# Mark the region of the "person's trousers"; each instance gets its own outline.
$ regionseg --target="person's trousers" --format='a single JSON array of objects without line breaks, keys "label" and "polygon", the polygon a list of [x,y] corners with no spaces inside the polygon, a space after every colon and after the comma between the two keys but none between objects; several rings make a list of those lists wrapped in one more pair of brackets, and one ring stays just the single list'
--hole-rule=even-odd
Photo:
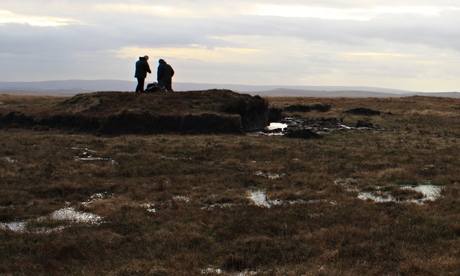
[{"label": "person's trousers", "polygon": [[145,78],[137,78],[137,82],[138,82],[136,89],[135,93],[136,92],[144,92],[145,80]]},{"label": "person's trousers", "polygon": [[158,85],[161,89],[163,87],[165,88],[167,92],[174,92],[174,90],[172,88],[172,80],[170,79],[166,80],[160,80],[158,81]]}]

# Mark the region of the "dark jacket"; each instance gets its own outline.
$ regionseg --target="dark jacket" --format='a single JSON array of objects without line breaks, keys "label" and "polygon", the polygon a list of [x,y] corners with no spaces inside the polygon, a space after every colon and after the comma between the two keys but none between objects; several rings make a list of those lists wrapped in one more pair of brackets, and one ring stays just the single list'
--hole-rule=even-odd
[{"label": "dark jacket", "polygon": [[139,60],[136,62],[135,67],[135,73],[134,77],[137,78],[146,78],[147,74],[148,73],[146,72],[151,73],[151,70],[147,60],[145,57],[139,57]]},{"label": "dark jacket", "polygon": [[157,72],[157,81],[169,81],[173,77],[175,72],[174,71],[172,67],[163,60],[161,58],[159,61],[159,64]]}]

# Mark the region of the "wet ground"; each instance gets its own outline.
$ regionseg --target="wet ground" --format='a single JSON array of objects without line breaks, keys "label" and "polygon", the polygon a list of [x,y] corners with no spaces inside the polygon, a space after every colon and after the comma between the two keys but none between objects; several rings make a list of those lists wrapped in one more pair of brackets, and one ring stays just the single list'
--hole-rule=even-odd
[{"label": "wet ground", "polygon": [[255,136],[285,136],[295,138],[303,138],[307,139],[316,138],[321,138],[323,134],[330,133],[334,131],[361,130],[381,130],[376,128],[371,124],[365,124],[357,122],[356,126],[348,126],[342,123],[340,119],[334,118],[300,118],[288,117],[276,122],[272,122],[262,131],[248,133],[248,135]]}]

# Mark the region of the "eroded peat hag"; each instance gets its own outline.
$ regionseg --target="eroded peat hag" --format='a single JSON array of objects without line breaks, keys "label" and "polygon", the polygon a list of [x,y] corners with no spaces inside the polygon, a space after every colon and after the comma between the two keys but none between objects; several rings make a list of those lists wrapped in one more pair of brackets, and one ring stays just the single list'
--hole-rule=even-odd
[{"label": "eroded peat hag", "polygon": [[71,98],[58,103],[49,104],[47,109],[38,108],[33,104],[26,105],[20,104],[8,98],[6,104],[0,106],[0,128],[32,128],[36,130],[47,130],[51,128],[77,132],[107,135],[179,133],[184,134],[211,134],[228,133],[233,134],[262,129],[267,125],[268,115],[268,102],[260,97],[236,93],[229,90],[216,90],[195,91],[180,93],[141,93],[137,94],[125,92],[102,92],[78,94]]},{"label": "eroded peat hag", "polygon": [[[321,117],[323,122],[337,122],[350,127],[321,132],[322,139],[290,139],[284,136],[224,135],[182,135],[170,134],[99,136],[82,133],[67,133],[58,129],[38,130],[19,128],[3,128],[0,135],[0,274],[49,275],[349,275],[457,275],[460,271],[460,180],[458,175],[460,131],[457,127],[460,123],[460,100],[451,99],[412,97],[393,99],[361,99],[279,98],[267,99],[271,107],[281,108],[292,105],[330,105],[330,110],[283,111],[281,116],[312,122]],[[380,111],[380,115],[352,114],[345,112],[358,108]],[[359,120],[371,123],[373,128],[361,129],[355,125]],[[48,108],[49,102],[42,100],[34,108]],[[0,101],[8,105],[12,100],[0,95]]]}]

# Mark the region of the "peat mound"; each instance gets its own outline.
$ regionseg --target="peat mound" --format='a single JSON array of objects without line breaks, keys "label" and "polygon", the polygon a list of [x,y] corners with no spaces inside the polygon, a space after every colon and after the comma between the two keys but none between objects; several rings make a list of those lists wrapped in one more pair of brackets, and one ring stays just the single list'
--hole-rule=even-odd
[{"label": "peat mound", "polygon": [[345,111],[344,113],[356,115],[374,116],[377,116],[382,114],[380,113],[382,112],[373,110],[366,108],[356,108]]},{"label": "peat mound", "polygon": [[251,96],[247,94],[241,94],[228,90],[211,90],[168,93],[164,92],[150,93],[110,92],[99,92],[78,94],[71,98],[50,107],[36,108],[32,110],[18,106],[11,107],[3,106],[0,110],[0,128],[28,128],[39,129],[54,128],[80,132],[86,132],[105,135],[172,133],[194,134],[215,133],[242,133],[262,129],[268,125],[268,101],[258,96]]}]

